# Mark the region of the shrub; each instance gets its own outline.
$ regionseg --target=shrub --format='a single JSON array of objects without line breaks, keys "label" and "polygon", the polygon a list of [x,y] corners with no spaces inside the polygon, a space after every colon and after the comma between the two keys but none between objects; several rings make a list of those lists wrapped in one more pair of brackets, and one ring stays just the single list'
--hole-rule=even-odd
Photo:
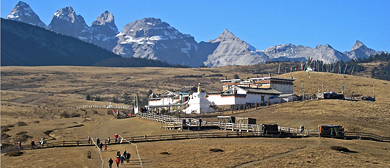
[{"label": "shrub", "polygon": [[348,152],[355,153],[355,151],[352,151],[345,147],[339,146],[333,146],[329,147],[333,150],[334,150],[342,152]]},{"label": "shrub", "polygon": [[210,149],[211,152],[225,152],[221,149]]},{"label": "shrub", "polygon": [[92,113],[94,114],[98,114],[98,111],[97,110],[93,110]]},{"label": "shrub", "polygon": [[80,114],[76,113],[72,113],[71,115],[72,119],[74,117],[80,117]]},{"label": "shrub", "polygon": [[159,154],[164,155],[170,155],[170,153],[166,152],[162,152]]},{"label": "shrub", "polygon": [[20,141],[23,142],[27,141],[27,139],[32,138],[32,137],[26,134],[21,134],[23,135],[17,135],[15,139],[16,141]]},{"label": "shrub", "polygon": [[18,135],[23,135],[28,133],[26,131],[22,131],[15,134]]},{"label": "shrub", "polygon": [[9,137],[11,136],[5,133],[1,133],[1,138],[3,142],[5,140]]},{"label": "shrub", "polygon": [[10,130],[11,129],[9,129],[6,127],[2,127],[1,129],[1,133],[4,133]]},{"label": "shrub", "polygon": [[112,110],[107,110],[107,115],[112,115]]},{"label": "shrub", "polygon": [[70,118],[70,114],[66,112],[62,112],[60,115],[61,117],[66,118]]},{"label": "shrub", "polygon": [[6,153],[6,155],[11,156],[19,156],[23,154],[23,152],[19,151],[13,151]]},{"label": "shrub", "polygon": [[18,122],[17,125],[20,126],[27,126],[27,124],[25,122],[21,121],[22,122]]}]

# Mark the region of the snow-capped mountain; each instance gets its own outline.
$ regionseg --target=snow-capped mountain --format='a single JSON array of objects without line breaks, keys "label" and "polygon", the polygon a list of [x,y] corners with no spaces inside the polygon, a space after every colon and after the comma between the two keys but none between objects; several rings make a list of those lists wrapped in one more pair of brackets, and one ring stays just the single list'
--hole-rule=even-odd
[{"label": "snow-capped mountain", "polygon": [[251,65],[256,64],[263,63],[269,60],[267,55],[257,50],[252,46],[237,37],[232,33],[226,29],[217,39],[209,41],[209,43],[218,45],[212,54],[208,55],[207,59],[204,63],[204,65],[211,67],[223,66],[232,65]]},{"label": "snow-capped mountain", "polygon": [[367,47],[361,42],[357,40],[352,48],[349,52],[345,52],[343,53],[349,57],[349,58],[353,59],[364,58],[368,58],[369,56],[383,53],[385,52],[381,51],[376,51],[372,49]]},{"label": "snow-capped mountain", "polygon": [[66,7],[55,12],[50,23],[47,27],[33,11],[28,4],[20,1],[6,18],[50,29],[55,32],[77,38],[86,42],[92,43],[120,55],[124,57],[134,57],[163,60],[169,63],[185,65],[196,67],[203,65],[213,67],[231,65],[250,65],[263,63],[267,61],[299,61],[307,59],[308,57],[330,63],[341,60],[346,61],[353,59],[366,58],[372,55],[384,53],[381,51],[376,51],[367,47],[362,42],[357,41],[349,52],[346,51],[342,53],[336,50],[329,45],[319,45],[314,48],[299,45],[285,44],[273,46],[261,51],[237,37],[226,29],[217,39],[204,42],[197,43],[191,35],[181,33],[175,28],[157,18],[145,18],[128,24],[119,32],[114,20],[113,14],[107,11],[103,12],[89,27],[86,23],[83,17],[76,14],[72,7]]},{"label": "snow-capped mountain", "polygon": [[41,27],[46,28],[47,26],[42,22],[37,14],[33,11],[29,5],[24,2],[20,1],[16,5],[11,12],[5,19],[14,20],[30,24]]},{"label": "snow-capped mountain", "polygon": [[77,15],[75,11],[74,11],[72,7],[65,7],[55,12],[52,18],[51,22],[48,27],[52,30],[59,33],[77,38],[86,42],[91,42],[91,28],[86,24],[84,19],[81,15]]},{"label": "snow-capped mountain", "polygon": [[116,36],[119,32],[117,27],[115,24],[114,18],[113,14],[107,11],[106,11],[100,15],[92,24],[91,28],[92,34],[92,40],[91,42],[96,45],[100,46],[106,49],[111,51],[117,44],[118,39]]},{"label": "snow-capped mountain", "polygon": [[198,44],[193,37],[187,34],[183,34],[176,29],[172,27],[167,23],[155,18],[143,18],[145,19],[135,21],[126,25],[117,36],[119,38],[117,46],[113,50],[113,52],[126,57],[135,57],[151,59],[156,59],[169,62],[169,63],[193,66],[198,66],[202,65],[202,55],[200,55]]}]

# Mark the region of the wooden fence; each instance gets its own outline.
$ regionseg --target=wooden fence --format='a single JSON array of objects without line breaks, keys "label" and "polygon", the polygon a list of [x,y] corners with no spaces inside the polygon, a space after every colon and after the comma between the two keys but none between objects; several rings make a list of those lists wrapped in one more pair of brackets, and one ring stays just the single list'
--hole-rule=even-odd
[{"label": "wooden fence", "polygon": [[[231,131],[224,132],[224,131],[217,132],[184,133],[159,135],[148,136],[150,135],[139,136],[125,137],[130,143],[145,142],[161,141],[174,140],[192,139],[209,138],[237,138],[260,137],[280,137],[281,132],[272,132],[264,133],[256,131],[255,132]],[[390,142],[390,137],[381,136],[372,133],[356,132],[345,132],[343,136],[333,136],[335,137],[327,136],[333,138],[364,140],[369,140],[381,142]],[[88,144],[86,140],[74,140],[72,141],[50,141],[42,146],[38,144],[35,149],[49,148],[58,147],[68,147],[91,146],[96,146],[92,144]],[[18,150],[17,146],[11,146],[6,148],[2,148],[1,152],[4,153]],[[289,136],[293,137],[295,136],[300,137],[303,136],[298,134],[293,133],[299,130],[290,130]],[[318,131],[317,133],[308,131],[307,135],[310,137],[319,137]],[[22,149],[25,150],[32,149],[30,145],[22,145]],[[121,143],[111,143],[111,145],[119,144]],[[282,126],[283,130],[286,128]]]},{"label": "wooden fence", "polygon": [[85,109],[89,108],[94,109],[119,109],[132,110],[133,108],[132,106],[128,106],[118,105],[117,106],[111,105],[83,105],[79,106],[72,106],[67,108],[76,109]]}]

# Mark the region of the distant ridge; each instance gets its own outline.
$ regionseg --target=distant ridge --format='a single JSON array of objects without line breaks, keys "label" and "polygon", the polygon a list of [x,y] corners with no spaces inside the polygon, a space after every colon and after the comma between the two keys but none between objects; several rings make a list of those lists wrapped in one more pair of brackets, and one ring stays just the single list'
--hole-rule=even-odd
[{"label": "distant ridge", "polygon": [[388,52],[374,50],[365,46],[362,42],[357,40],[350,51],[341,52],[335,49],[328,44],[318,45],[313,48],[301,45],[287,44],[283,44],[272,46],[264,50],[257,49],[243,40],[237,37],[231,32],[226,29],[220,36],[213,40],[206,42],[196,42],[193,36],[181,32],[160,19],[147,17],[140,20],[136,20],[124,26],[121,32],[118,31],[113,14],[107,11],[105,11],[89,26],[81,15],[77,15],[73,8],[69,6],[58,10],[54,13],[50,25],[46,26],[33,11],[27,3],[20,1],[5,19],[15,20],[46,28],[62,34],[70,36],[106,49],[126,58],[134,57],[164,61],[168,63],[196,67],[203,66],[214,67],[232,65],[249,65],[260,64],[270,61],[303,61],[310,57],[311,59],[323,61],[325,63],[333,63],[339,61],[350,61],[350,60],[367,58],[371,56]]},{"label": "distant ridge", "polygon": [[[90,66],[99,63],[100,66],[107,66],[107,64],[103,61],[113,59],[121,59],[123,58],[109,51],[89,43],[87,43],[72,37],[62,35],[43,28],[20,22],[11,20],[1,19],[1,32],[2,36],[1,41],[1,66],[46,66],[61,65],[84,66]],[[127,61],[127,64],[122,64],[122,66],[172,66],[172,65],[158,61],[132,59]]]}]

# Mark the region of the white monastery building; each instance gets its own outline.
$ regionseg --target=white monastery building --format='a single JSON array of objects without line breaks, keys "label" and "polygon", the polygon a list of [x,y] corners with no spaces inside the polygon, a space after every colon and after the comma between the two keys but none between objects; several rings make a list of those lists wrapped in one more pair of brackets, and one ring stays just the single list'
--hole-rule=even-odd
[{"label": "white monastery building", "polygon": [[237,79],[225,80],[221,80],[222,85],[223,84],[221,92],[213,92],[207,93],[201,92],[199,85],[197,91],[195,91],[195,87],[185,89],[178,92],[167,91],[160,95],[156,95],[152,93],[149,97],[149,108],[163,108],[175,106],[181,106],[186,113],[206,113],[213,112],[212,106],[222,106],[229,105],[233,106],[242,105],[250,105],[261,104],[263,105],[284,102],[293,100],[295,96],[293,93],[293,83],[294,79],[290,79],[269,77],[262,77],[260,78],[252,78],[245,80]]}]

